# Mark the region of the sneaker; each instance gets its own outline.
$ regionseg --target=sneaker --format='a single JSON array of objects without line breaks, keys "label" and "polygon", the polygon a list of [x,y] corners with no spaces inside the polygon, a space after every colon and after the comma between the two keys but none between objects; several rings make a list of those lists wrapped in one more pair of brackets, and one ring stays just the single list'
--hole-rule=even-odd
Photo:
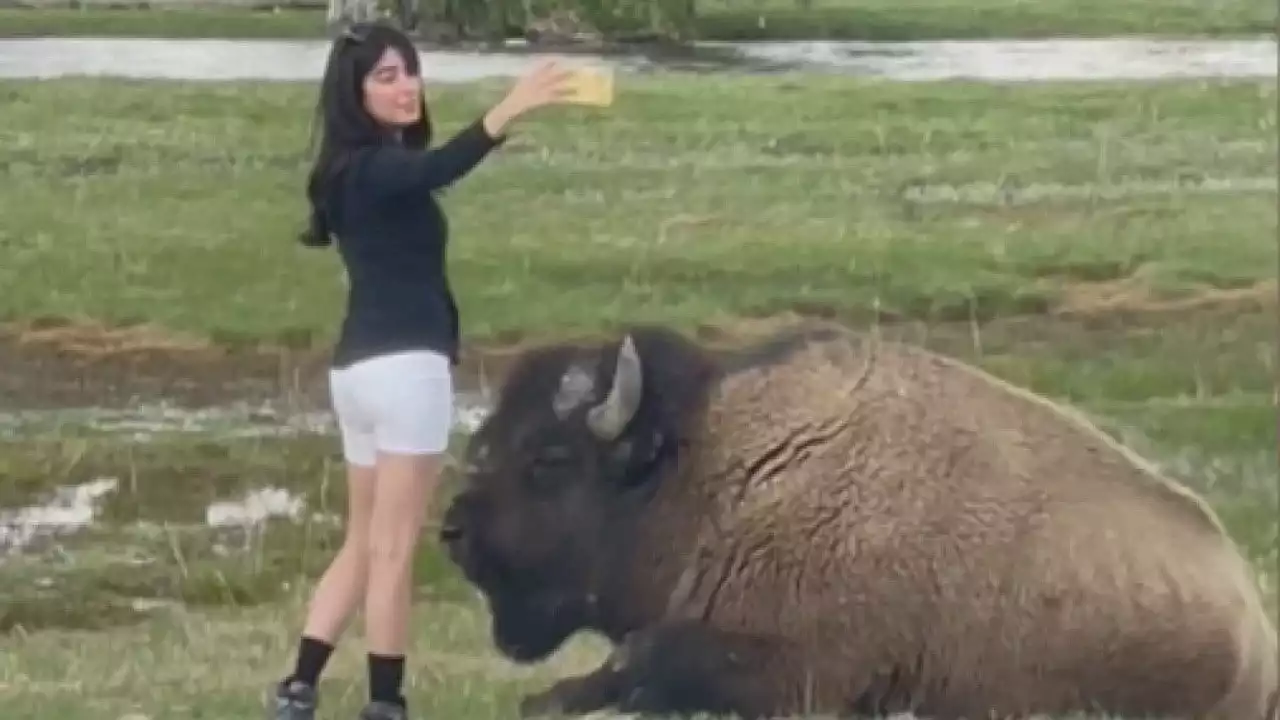
[{"label": "sneaker", "polygon": [[408,716],[405,705],[380,701],[372,701],[365,706],[358,716],[358,720],[407,720]]},{"label": "sneaker", "polygon": [[276,684],[272,691],[271,705],[274,709],[273,720],[314,720],[318,701],[318,694],[315,688],[301,681],[287,681]]}]

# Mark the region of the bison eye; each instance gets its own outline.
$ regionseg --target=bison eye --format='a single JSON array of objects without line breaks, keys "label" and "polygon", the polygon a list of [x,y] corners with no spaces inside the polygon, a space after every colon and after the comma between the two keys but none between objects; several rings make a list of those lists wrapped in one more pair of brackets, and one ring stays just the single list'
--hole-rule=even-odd
[{"label": "bison eye", "polygon": [[544,449],[535,456],[530,464],[528,476],[530,485],[536,492],[551,492],[558,488],[569,475],[573,460],[572,452],[568,448],[556,446],[552,446]]}]

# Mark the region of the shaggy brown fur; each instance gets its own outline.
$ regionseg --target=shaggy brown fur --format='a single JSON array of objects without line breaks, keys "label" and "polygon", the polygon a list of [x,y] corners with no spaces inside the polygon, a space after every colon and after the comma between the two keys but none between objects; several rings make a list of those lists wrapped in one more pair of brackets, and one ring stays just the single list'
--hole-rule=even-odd
[{"label": "shaggy brown fur", "polygon": [[612,705],[625,712],[733,712],[749,717],[809,713],[850,716],[907,711],[931,718],[1005,718],[1077,712],[1203,720],[1263,720],[1277,684],[1277,635],[1263,611],[1249,566],[1205,503],[1077,415],[955,360],[811,323],[737,357],[714,359],[678,336],[658,329],[636,329],[631,347],[555,347],[532,352],[510,375],[496,409],[472,441],[470,483],[446,514],[444,537],[456,562],[491,600],[498,646],[520,661],[543,658],[579,628],[601,630],[619,644],[610,662],[592,674],[564,681],[525,703],[524,712],[586,712]]}]

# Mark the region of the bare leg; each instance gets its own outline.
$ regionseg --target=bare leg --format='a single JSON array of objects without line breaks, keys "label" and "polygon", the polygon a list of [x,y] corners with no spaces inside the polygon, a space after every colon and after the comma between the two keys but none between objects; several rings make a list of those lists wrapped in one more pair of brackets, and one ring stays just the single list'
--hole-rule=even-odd
[{"label": "bare leg", "polygon": [[363,398],[372,421],[376,463],[375,494],[367,536],[368,572],[364,606],[370,700],[360,715],[364,719],[403,720],[408,711],[402,689],[409,638],[416,551],[421,531],[439,482],[447,450],[452,416],[452,385],[447,357],[425,353],[394,353],[371,364]]},{"label": "bare leg", "polygon": [[348,462],[347,475],[348,506],[343,545],[320,579],[313,593],[298,650],[293,672],[278,685],[273,687],[273,716],[278,720],[310,720],[314,717],[318,700],[316,686],[334,648],[359,603],[363,600],[366,582],[368,563],[367,543],[374,496],[375,471],[372,464],[366,465]]},{"label": "bare leg", "polygon": [[341,637],[357,607],[364,600],[368,570],[368,539],[374,498],[375,468],[349,464],[347,472],[348,507],[343,544],[320,579],[313,593],[304,629],[305,636],[324,641],[332,645]]},{"label": "bare leg", "polygon": [[443,464],[441,455],[398,455],[382,454],[379,459],[377,485],[368,537],[369,573],[365,602],[366,639],[370,653],[391,656],[403,655],[406,651],[413,580],[413,567],[418,541]]}]

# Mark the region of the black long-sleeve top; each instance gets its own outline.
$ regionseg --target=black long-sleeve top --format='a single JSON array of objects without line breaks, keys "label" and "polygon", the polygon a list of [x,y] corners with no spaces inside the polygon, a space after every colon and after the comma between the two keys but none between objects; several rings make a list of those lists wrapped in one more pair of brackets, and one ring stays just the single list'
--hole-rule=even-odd
[{"label": "black long-sleeve top", "polygon": [[343,367],[363,359],[394,352],[427,349],[447,355],[455,366],[458,362],[461,330],[459,315],[446,271],[447,219],[434,194],[465,176],[503,140],[490,137],[479,119],[436,148],[416,151],[395,143],[365,148],[354,153],[333,194],[332,230],[349,279],[346,312],[332,360],[333,367]]}]

